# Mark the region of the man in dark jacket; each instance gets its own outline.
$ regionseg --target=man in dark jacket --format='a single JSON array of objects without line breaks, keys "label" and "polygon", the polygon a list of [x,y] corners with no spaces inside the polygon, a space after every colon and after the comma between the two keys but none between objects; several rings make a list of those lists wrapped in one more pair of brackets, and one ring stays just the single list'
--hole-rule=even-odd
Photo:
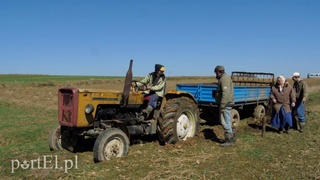
[{"label": "man in dark jacket", "polygon": [[230,76],[225,73],[225,68],[222,66],[216,66],[215,70],[214,71],[218,80],[218,87],[215,95],[215,99],[218,105],[219,109],[219,119],[225,131],[225,142],[219,145],[223,147],[234,145],[235,137],[236,137],[235,133],[232,127],[231,112],[231,110],[234,104],[234,94],[233,83],[230,77]]}]

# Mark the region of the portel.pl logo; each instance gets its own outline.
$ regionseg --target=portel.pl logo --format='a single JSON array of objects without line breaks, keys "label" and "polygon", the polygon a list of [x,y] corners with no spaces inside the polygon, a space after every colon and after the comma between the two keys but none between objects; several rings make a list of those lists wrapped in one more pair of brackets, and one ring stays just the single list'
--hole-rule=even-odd
[{"label": "portel.pl logo", "polygon": [[11,173],[15,173],[16,170],[20,169],[20,168],[24,170],[29,169],[51,169],[62,170],[65,172],[63,173],[68,173],[68,170],[73,169],[78,169],[78,158],[76,154],[74,158],[75,159],[66,159],[64,160],[59,163],[59,160],[57,155],[44,155],[41,157],[36,158],[38,159],[26,160],[19,160],[17,159],[11,160]]}]

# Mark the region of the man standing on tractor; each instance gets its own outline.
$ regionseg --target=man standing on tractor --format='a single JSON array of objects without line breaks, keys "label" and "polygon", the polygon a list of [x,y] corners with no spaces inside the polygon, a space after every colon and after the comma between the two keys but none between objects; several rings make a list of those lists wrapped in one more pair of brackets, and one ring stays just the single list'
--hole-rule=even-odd
[{"label": "man standing on tractor", "polygon": [[294,72],[292,76],[292,80],[294,81],[293,87],[294,91],[296,94],[296,105],[293,109],[292,114],[293,112],[293,120],[295,120],[295,115],[299,116],[298,117],[299,122],[298,123],[300,128],[299,131],[302,132],[303,132],[306,121],[305,114],[305,103],[307,99],[308,95],[307,88],[308,90],[307,84],[304,80],[300,78],[300,73],[298,72]]},{"label": "man standing on tractor", "polygon": [[163,97],[165,93],[166,81],[164,73],[165,69],[164,65],[159,64],[155,64],[155,71],[148,74],[145,78],[140,81],[131,84],[133,88],[137,87],[140,88],[145,87],[144,91],[145,97],[147,97],[149,100],[148,104],[146,108],[142,110],[142,115],[140,119],[140,121],[147,120],[151,112],[155,109],[157,105],[158,99]]},{"label": "man standing on tractor", "polygon": [[225,147],[233,145],[235,141],[236,137],[235,131],[232,127],[231,114],[231,110],[234,105],[234,94],[233,83],[230,77],[230,76],[225,73],[225,68],[222,66],[216,66],[214,71],[218,80],[218,85],[217,90],[215,95],[215,99],[218,105],[219,113],[219,119],[225,131],[225,142],[221,144],[220,145],[220,146]]}]

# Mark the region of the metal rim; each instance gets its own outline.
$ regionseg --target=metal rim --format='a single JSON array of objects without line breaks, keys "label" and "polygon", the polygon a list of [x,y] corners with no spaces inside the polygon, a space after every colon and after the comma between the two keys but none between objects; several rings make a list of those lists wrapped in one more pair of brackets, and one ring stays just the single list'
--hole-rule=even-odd
[{"label": "metal rim", "polygon": [[60,127],[60,125],[58,129],[57,127],[55,134],[56,138],[56,142],[58,146],[58,147],[62,147],[62,143],[61,136],[62,138]]},{"label": "metal rim", "polygon": [[57,142],[58,146],[62,147],[61,136],[60,134],[57,138]]},{"label": "metal rim", "polygon": [[193,114],[189,112],[185,112],[181,114],[177,120],[176,129],[178,138],[181,140],[185,140],[189,137],[191,137],[195,128],[195,124]]},{"label": "metal rim", "polygon": [[240,124],[239,114],[238,114],[236,110],[232,109],[231,112],[232,118],[231,116],[232,122],[232,126],[235,127],[239,126]]},{"label": "metal rim", "polygon": [[265,114],[265,109],[262,105],[260,112],[260,117],[263,117]]},{"label": "metal rim", "polygon": [[104,149],[104,155],[106,158],[108,160],[115,157],[120,157],[124,150],[122,149],[124,149],[124,145],[123,141],[119,138],[115,138],[113,139],[107,143]]}]

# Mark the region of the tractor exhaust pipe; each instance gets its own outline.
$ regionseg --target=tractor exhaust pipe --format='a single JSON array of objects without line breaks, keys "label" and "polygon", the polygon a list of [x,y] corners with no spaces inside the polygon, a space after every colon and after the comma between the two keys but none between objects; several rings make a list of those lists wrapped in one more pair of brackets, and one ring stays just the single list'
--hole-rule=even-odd
[{"label": "tractor exhaust pipe", "polygon": [[128,100],[130,92],[130,90],[132,79],[132,67],[133,61],[131,58],[129,68],[126,74],[125,82],[122,96],[122,103],[121,107],[126,107],[127,103],[128,105]]}]

